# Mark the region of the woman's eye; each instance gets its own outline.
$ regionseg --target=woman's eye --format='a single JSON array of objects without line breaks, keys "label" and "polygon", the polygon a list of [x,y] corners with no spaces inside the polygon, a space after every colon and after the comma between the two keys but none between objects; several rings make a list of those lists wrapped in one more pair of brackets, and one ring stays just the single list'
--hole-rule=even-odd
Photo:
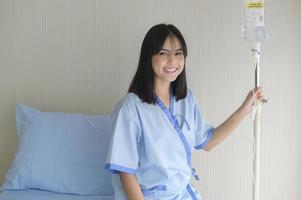
[{"label": "woman's eye", "polygon": [[166,53],[168,52],[163,51],[159,52],[159,55],[164,55],[164,56],[168,54]]},{"label": "woman's eye", "polygon": [[176,52],[175,55],[178,56],[183,56],[184,55],[183,52],[179,51],[180,52]]}]

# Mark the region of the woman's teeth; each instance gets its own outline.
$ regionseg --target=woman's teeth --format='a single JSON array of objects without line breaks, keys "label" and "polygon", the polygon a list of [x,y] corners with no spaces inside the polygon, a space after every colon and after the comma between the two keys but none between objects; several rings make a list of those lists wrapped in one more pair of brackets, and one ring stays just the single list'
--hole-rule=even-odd
[{"label": "woman's teeth", "polygon": [[170,72],[175,72],[176,70],[176,68],[171,68],[169,69],[165,69],[165,71]]}]

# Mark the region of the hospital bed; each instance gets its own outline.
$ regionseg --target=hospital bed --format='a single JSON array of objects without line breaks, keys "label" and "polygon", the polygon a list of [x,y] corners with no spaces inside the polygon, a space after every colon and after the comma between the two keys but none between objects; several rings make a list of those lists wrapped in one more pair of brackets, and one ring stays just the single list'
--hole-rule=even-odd
[{"label": "hospital bed", "polygon": [[35,190],[28,190],[26,191],[4,191],[0,193],[0,200],[112,200],[114,199],[112,195],[104,196],[106,195],[78,195],[64,194],[60,194],[52,192],[43,191]]},{"label": "hospital bed", "polygon": [[3,184],[0,190],[0,200],[113,200],[114,193],[111,183],[111,173],[104,168],[108,148],[110,143],[111,131],[111,121],[109,115],[90,115],[74,113],[50,112],[43,112],[28,106],[19,103],[16,108],[16,119],[17,133],[19,141],[15,157],[7,173]]}]

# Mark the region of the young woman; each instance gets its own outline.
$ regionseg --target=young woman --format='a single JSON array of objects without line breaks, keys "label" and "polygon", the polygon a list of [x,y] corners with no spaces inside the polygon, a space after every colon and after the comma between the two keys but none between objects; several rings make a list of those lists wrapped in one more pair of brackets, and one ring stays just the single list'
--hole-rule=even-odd
[{"label": "young woman", "polygon": [[185,41],[179,30],[173,25],[160,24],[152,27],[147,33],[142,44],[138,68],[129,88],[128,93],[116,107],[112,115],[113,129],[113,134],[106,164],[106,168],[114,173],[112,180],[115,192],[115,200],[140,200],[144,199],[175,200],[201,199],[200,195],[190,183],[191,176],[199,179],[192,165],[192,150],[199,149],[210,150],[225,139],[237,126],[250,111],[256,99],[263,100],[263,93],[261,88],[250,91],[241,106],[223,123],[215,128],[203,119],[192,93],[187,87],[186,82],[185,65],[187,54],[187,49]]}]

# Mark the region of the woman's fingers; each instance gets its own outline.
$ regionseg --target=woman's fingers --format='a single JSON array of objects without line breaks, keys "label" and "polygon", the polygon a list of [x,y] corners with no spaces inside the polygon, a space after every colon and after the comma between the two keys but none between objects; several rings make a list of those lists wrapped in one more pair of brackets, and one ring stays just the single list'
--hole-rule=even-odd
[{"label": "woman's fingers", "polygon": [[264,93],[263,92],[262,87],[257,87],[253,89],[253,95],[255,94],[256,99],[257,99],[262,102],[264,103],[268,103],[269,101],[269,99],[267,99],[264,97]]}]

